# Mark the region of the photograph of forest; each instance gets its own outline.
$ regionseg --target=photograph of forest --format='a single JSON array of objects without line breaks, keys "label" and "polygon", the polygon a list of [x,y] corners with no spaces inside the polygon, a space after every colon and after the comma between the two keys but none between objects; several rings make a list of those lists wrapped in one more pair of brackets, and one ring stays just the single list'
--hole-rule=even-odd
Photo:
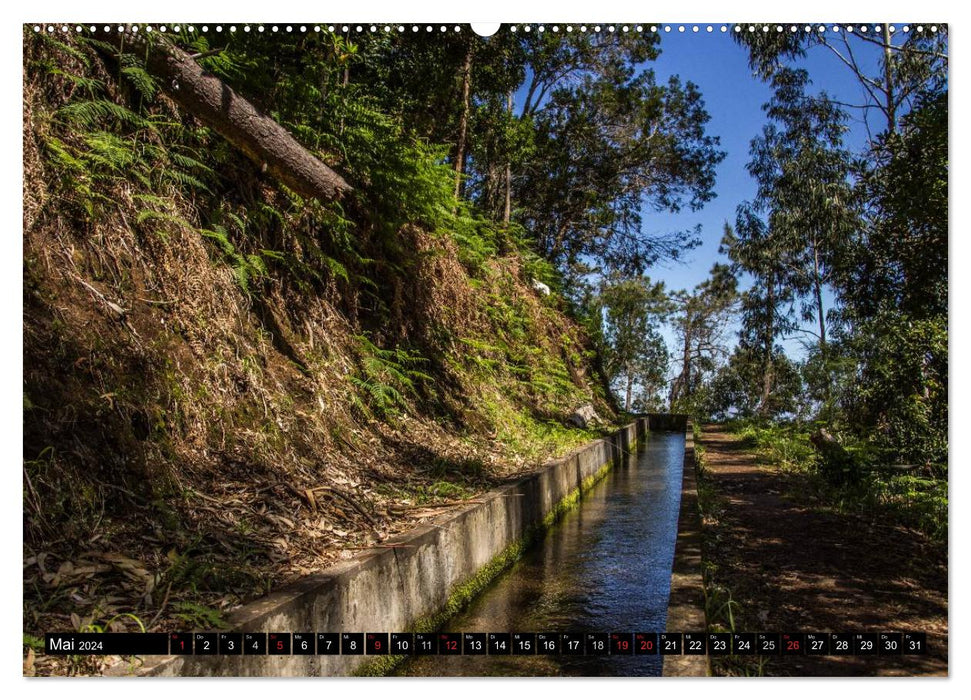
[{"label": "photograph of forest", "polygon": [[[610,610],[580,625],[590,601],[642,566],[590,553],[616,536],[626,557],[647,541],[665,544],[644,566],[663,581],[654,612],[623,608],[635,632],[662,632],[687,509],[698,523],[697,613],[700,633],[845,632],[927,634],[921,655],[708,656],[703,674],[811,676],[948,675],[948,27],[944,24],[503,25],[486,37],[466,25],[174,24],[162,25],[26,24],[23,28],[23,655],[25,676],[112,675],[139,665],[119,657],[45,653],[46,632],[567,632],[608,631]],[[682,421],[675,444],[649,430],[646,448],[675,456],[641,464],[645,481],[597,472],[528,529],[428,613],[384,629],[274,629],[243,625],[251,605],[377,553],[411,557],[413,533],[437,528],[575,451],[666,414]],[[661,675],[678,666],[610,658],[595,665],[537,660],[370,666],[368,672],[414,675]],[[536,629],[471,628],[493,608]],[[577,557],[553,565],[529,547],[558,540]],[[607,524],[638,507],[638,528],[612,535]],[[682,500],[682,460],[695,500]],[[510,602],[482,602],[505,586]],[[261,675],[308,675],[282,666]],[[199,667],[182,675],[232,675]]]}]

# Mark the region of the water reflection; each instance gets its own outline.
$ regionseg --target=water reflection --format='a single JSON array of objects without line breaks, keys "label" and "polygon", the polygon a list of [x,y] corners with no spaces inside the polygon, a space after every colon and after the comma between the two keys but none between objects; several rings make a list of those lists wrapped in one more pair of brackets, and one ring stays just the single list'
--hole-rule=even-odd
[{"label": "water reflection", "polygon": [[[446,631],[469,632],[650,632],[664,631],[680,502],[684,435],[675,433],[650,433],[646,445],[586,494],[580,507],[570,513],[518,562],[445,626]],[[531,675],[577,675],[648,676],[661,674],[661,656],[570,657],[560,656],[417,657],[398,668],[401,675],[434,676]]]}]

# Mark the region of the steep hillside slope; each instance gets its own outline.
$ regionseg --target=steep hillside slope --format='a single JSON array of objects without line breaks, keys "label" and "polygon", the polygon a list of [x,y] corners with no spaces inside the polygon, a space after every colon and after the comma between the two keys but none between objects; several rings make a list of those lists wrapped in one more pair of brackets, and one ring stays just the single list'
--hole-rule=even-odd
[{"label": "steep hillside slope", "polygon": [[[100,624],[124,612],[155,628],[216,625],[224,609],[327,564],[347,548],[368,546],[594,435],[566,427],[567,415],[588,402],[609,420],[613,416],[594,368],[593,347],[558,295],[539,295],[531,283],[550,269],[520,246],[512,233],[479,224],[459,208],[448,227],[415,220],[387,231],[362,198],[328,208],[287,191],[158,92],[137,64],[113,59],[91,41],[25,34],[24,117],[24,633]],[[134,618],[115,618],[115,627],[137,628]],[[340,170],[339,156],[318,154]],[[359,179],[353,184],[366,194],[370,184]]]}]

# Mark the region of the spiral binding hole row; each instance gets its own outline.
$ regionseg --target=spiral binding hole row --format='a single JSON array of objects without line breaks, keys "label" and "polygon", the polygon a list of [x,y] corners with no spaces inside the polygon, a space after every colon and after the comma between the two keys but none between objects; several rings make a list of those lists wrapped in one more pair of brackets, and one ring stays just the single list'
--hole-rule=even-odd
[{"label": "spiral binding hole row", "polygon": [[[606,25],[553,26],[536,25],[536,32],[597,33],[605,32],[666,33],[712,33],[716,31],[715,25]],[[279,25],[241,25],[242,32],[301,33],[322,31],[348,33],[407,32],[408,28],[404,25]],[[778,33],[815,32],[880,33],[884,26],[879,24],[871,25],[767,25],[733,25],[730,29],[736,33],[774,30]],[[140,27],[121,25],[88,26],[74,25],[73,30],[79,34],[87,29],[90,33],[119,31],[137,33]],[[443,33],[450,31],[459,32],[465,31],[461,25],[410,25],[410,32]],[[33,25],[33,31],[53,33],[59,29],[63,34],[73,29],[68,25]],[[937,33],[938,25],[912,27],[904,24],[899,30],[906,34],[912,31],[919,33],[928,32]],[[144,26],[144,32],[180,32],[181,25]],[[235,25],[210,27],[204,24],[199,29],[202,33],[227,31],[234,34],[239,28]],[[514,33],[520,31],[528,33],[534,30],[533,25],[509,25],[508,31]],[[724,34],[730,30],[729,25],[717,25],[717,31]],[[899,29],[895,25],[887,25],[888,31],[894,34]],[[196,26],[189,25],[184,28],[189,32],[196,32]]]}]

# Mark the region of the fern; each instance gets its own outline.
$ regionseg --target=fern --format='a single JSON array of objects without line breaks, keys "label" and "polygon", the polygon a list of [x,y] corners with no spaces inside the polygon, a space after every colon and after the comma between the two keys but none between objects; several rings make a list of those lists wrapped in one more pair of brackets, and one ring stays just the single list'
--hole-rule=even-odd
[{"label": "fern", "polygon": [[152,102],[157,94],[159,89],[157,81],[140,65],[130,65],[121,69],[121,73],[131,82],[147,101]]},{"label": "fern", "polygon": [[415,368],[427,362],[427,360],[402,348],[383,349],[374,344],[366,335],[360,335],[355,338],[358,343],[358,351],[361,356],[360,371],[349,377],[351,384],[364,394],[364,404],[367,408],[382,417],[390,417],[407,407],[407,395],[417,396],[416,381],[432,381],[432,377]]},{"label": "fern", "polygon": [[94,78],[78,75],[60,68],[52,67],[47,71],[51,75],[60,77],[71,83],[76,87],[85,91],[92,97],[104,89],[104,84],[99,80]]},{"label": "fern", "polygon": [[[245,254],[240,252],[230,239],[228,230],[220,225],[215,225],[210,229],[199,230],[203,236],[214,241],[231,267],[238,286],[247,294],[252,294],[252,284],[264,278],[269,272],[265,258],[282,259],[283,255],[273,251],[261,250],[259,254],[253,253]],[[231,219],[241,222],[240,218],[230,214]]]},{"label": "fern", "polygon": [[113,120],[125,125],[141,128],[151,128],[151,122],[128,108],[106,99],[94,99],[70,103],[58,110],[57,115],[72,125],[87,128],[94,128],[101,122],[105,120]]},{"label": "fern", "polygon": [[61,41],[53,36],[45,33],[36,35],[40,41],[58,51],[79,61],[87,68],[91,68],[91,59],[86,53],[75,46]]},{"label": "fern", "polygon": [[53,137],[47,137],[44,142],[45,149],[53,158],[56,164],[76,173],[82,173],[86,172],[86,167],[84,162],[72,154],[69,147],[64,142],[57,138]]},{"label": "fern", "polygon": [[209,187],[198,178],[182,170],[168,169],[162,170],[162,179],[185,189],[193,188],[201,190],[206,192],[210,192]]},{"label": "fern", "polygon": [[98,131],[82,137],[89,149],[86,159],[89,164],[113,171],[126,173],[139,160],[134,148],[134,144],[129,140],[108,132]]},{"label": "fern", "polygon": [[333,277],[337,279],[340,279],[349,285],[351,281],[347,268],[337,260],[328,256],[324,256],[323,260],[328,269]]},{"label": "fern", "polygon": [[177,215],[167,213],[154,210],[140,210],[136,216],[136,223],[139,224],[152,221],[158,221],[172,223],[176,224],[181,227],[191,228],[190,224],[183,218]]},{"label": "fern", "polygon": [[173,150],[169,152],[169,157],[172,162],[179,167],[194,170],[202,174],[211,175],[213,172],[211,168],[199,160],[181,152]]}]

